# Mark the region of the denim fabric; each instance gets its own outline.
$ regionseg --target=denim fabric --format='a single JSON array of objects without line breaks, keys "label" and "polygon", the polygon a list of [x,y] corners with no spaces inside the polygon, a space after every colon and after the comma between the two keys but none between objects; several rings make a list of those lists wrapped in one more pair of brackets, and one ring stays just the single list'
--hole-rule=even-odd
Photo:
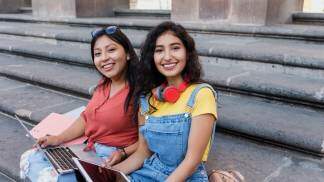
[{"label": "denim fabric", "polygon": [[[58,182],[77,182],[76,178],[75,173],[71,173],[60,175],[57,174],[55,170],[51,164],[47,159],[42,152],[38,151],[35,149],[31,149],[22,154],[20,162],[20,170],[21,178],[23,179],[28,178],[31,182],[38,181],[44,181],[51,182],[49,181]],[[94,147],[96,152],[97,156],[105,159],[106,158],[112,154],[112,152],[116,150],[116,148],[107,146],[101,144],[95,143]]]},{"label": "denim fabric", "polygon": [[[188,108],[188,112],[174,115],[168,115],[159,117],[148,115],[149,108],[148,99],[149,98],[141,97],[141,110],[143,115],[145,115],[145,125],[140,127],[140,131],[144,137],[148,145],[149,149],[153,152],[152,156],[144,161],[142,168],[134,172],[129,175],[130,180],[135,182],[164,181],[177,167],[183,160],[186,154],[188,145],[188,140],[192,118],[190,113],[194,105],[196,95],[201,88],[208,87],[213,91],[216,98],[216,95],[212,87],[206,84],[200,84],[195,88],[190,97],[187,104]],[[193,175],[185,181],[208,181],[207,173],[203,164],[201,163]]]}]

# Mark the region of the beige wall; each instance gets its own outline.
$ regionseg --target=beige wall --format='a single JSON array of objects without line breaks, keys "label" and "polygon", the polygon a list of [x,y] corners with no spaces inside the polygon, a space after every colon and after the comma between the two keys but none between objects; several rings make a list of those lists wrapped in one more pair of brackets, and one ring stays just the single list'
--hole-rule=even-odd
[{"label": "beige wall", "polygon": [[172,0],[130,0],[130,9],[149,9],[166,10],[170,10],[171,8],[171,4]]},{"label": "beige wall", "polygon": [[319,12],[324,13],[324,0],[304,0],[304,10],[302,11],[307,12]]}]

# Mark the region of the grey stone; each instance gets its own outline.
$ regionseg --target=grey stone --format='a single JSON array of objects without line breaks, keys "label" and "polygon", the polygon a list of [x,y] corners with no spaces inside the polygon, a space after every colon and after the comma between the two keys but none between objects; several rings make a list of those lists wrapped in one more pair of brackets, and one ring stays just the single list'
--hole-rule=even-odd
[{"label": "grey stone", "polygon": [[[52,112],[60,113],[64,113],[71,110],[87,104],[87,100],[78,98],[77,97],[52,91],[47,89],[23,83],[13,81],[12,84],[17,83],[15,88],[8,90],[4,90],[0,92],[1,101],[0,106],[0,111],[13,115],[18,110],[24,109],[27,113],[24,117],[32,122],[37,123],[48,115]],[[11,82],[11,80],[0,76],[0,80],[4,80],[6,82]]]},{"label": "grey stone", "polygon": [[[192,33],[192,35],[196,41],[198,51],[200,55],[232,59],[245,60],[256,62],[260,62],[308,68],[324,69],[324,62],[323,45],[316,43],[301,41],[264,38],[250,37],[242,37],[225,35],[210,34]],[[57,25],[35,24],[4,23],[0,27],[0,33],[17,35],[32,36],[47,38],[53,38],[57,40],[74,41],[89,43],[91,39],[90,32],[95,28],[86,28]],[[139,47],[145,38],[147,31],[143,30],[135,30],[130,27],[128,28],[121,28],[128,36],[135,47]],[[67,44],[65,41],[61,44]],[[80,32],[77,34],[74,32]]]},{"label": "grey stone", "polygon": [[[197,32],[214,33],[251,36],[278,38],[291,39],[323,41],[324,39],[324,27],[311,25],[306,26],[287,24],[273,25],[269,26],[237,25],[230,25],[226,23],[214,23],[202,22],[182,21],[181,23],[184,27],[190,31]],[[165,20],[138,18],[134,19],[128,18],[93,18],[89,19],[85,18],[39,18],[28,15],[18,14],[0,14],[0,20],[5,21],[32,22],[37,22],[63,24],[86,26],[105,26],[108,24],[117,25],[123,27],[135,27],[148,30]]]},{"label": "grey stone", "polygon": [[293,101],[305,101],[310,103],[318,104],[324,104],[323,84],[324,83],[323,79],[309,78],[299,77],[295,75],[275,74],[265,73],[249,70],[243,70],[239,68],[235,67],[227,68],[223,68],[219,66],[206,63],[203,63],[203,67],[205,71],[205,79],[218,86],[222,87],[235,89],[250,92],[259,93],[265,95],[287,98],[291,99]]},{"label": "grey stone", "polygon": [[114,16],[132,17],[133,18],[139,17],[154,18],[170,18],[170,10],[159,10],[141,9],[116,9],[115,7],[114,12]]},{"label": "grey stone", "polygon": [[313,13],[301,12],[297,12],[292,15],[293,21],[294,23],[301,24],[319,25],[323,25],[324,23],[324,17],[323,13]]},{"label": "grey stone", "polygon": [[98,72],[91,68],[70,65],[41,61],[34,59],[17,56],[2,54],[0,52],[0,70],[1,74],[12,77],[27,81],[33,83],[42,84],[49,87],[64,91],[71,92],[88,97],[89,97],[89,90],[92,86],[97,84],[101,76],[99,76]]},{"label": "grey stone", "polygon": [[[257,139],[262,138],[279,144],[293,146],[302,150],[307,150],[316,153],[321,153],[321,145],[324,138],[322,135],[321,128],[324,127],[322,120],[324,114],[319,110],[281,102],[277,102],[250,96],[230,94],[225,93],[220,95],[220,119],[219,126],[235,132],[242,133],[253,136]],[[46,62],[24,57],[0,54],[0,73],[9,77],[27,80],[25,81],[54,88],[77,94],[81,94],[90,97],[88,90],[98,83],[98,76],[96,72],[87,68],[56,63]],[[46,109],[45,112],[34,112],[34,118],[41,118],[49,112]],[[10,83],[13,88],[17,87],[8,80],[4,80],[0,83],[10,89]],[[303,132],[307,128],[308,133]],[[308,125],[310,121],[312,124]],[[222,79],[220,76],[218,79]],[[232,113],[236,113],[234,116]]]},{"label": "grey stone", "polygon": [[113,8],[129,8],[128,0],[112,0],[108,1],[102,0],[57,0],[54,2],[50,0],[33,0],[32,4],[33,10],[33,15],[37,17],[92,17],[96,17],[113,16]]},{"label": "grey stone", "polygon": [[1,174],[0,172],[0,181],[3,182],[14,182],[15,180],[4,174]]},{"label": "grey stone", "polygon": [[244,176],[246,181],[263,181],[267,182],[272,181],[289,181],[300,182],[309,181],[324,182],[324,162],[322,159],[280,148],[269,145],[265,145],[264,143],[254,142],[250,140],[218,132],[217,133],[215,139],[214,145],[210,154],[207,164],[209,170],[214,169],[220,169],[237,170]]},{"label": "grey stone", "polygon": [[[0,171],[14,179],[18,181],[19,179],[19,163],[21,154],[32,146],[33,142],[27,136],[26,138],[26,133],[24,129],[20,126],[19,122],[13,119],[2,114],[0,114],[0,125],[1,123],[0,132]],[[9,181],[11,180],[6,179]]]},{"label": "grey stone", "polygon": [[306,151],[320,156],[324,154],[323,146],[324,138],[323,130],[324,126],[323,117],[324,119],[324,110],[299,105],[250,96],[224,92],[220,92],[218,101],[219,107],[219,120],[217,126],[236,133],[246,135],[265,142],[281,145],[288,148],[293,146],[294,150]]},{"label": "grey stone", "polygon": [[0,13],[15,13],[19,12],[19,9],[21,4],[21,0],[0,0]]}]

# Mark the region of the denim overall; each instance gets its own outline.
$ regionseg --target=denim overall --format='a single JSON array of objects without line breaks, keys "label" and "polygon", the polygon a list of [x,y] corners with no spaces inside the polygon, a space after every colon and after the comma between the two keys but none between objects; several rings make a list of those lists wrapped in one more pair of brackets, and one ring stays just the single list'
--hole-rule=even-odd
[{"label": "denim overall", "polygon": [[[32,182],[37,181],[60,182],[76,182],[77,180],[74,172],[65,174],[58,175],[55,170],[51,163],[49,162],[42,152],[38,151],[36,150],[38,149],[31,149],[22,154],[20,162],[20,175],[21,179],[25,179]],[[117,150],[115,147],[111,147],[97,143],[94,144],[94,149],[96,153],[96,156],[101,157],[99,158],[105,159],[110,156],[113,152]]]},{"label": "denim overall", "polygon": [[[192,93],[187,103],[187,112],[179,114],[156,117],[148,114],[149,110],[148,98],[141,97],[141,109],[142,113],[145,117],[145,125],[140,127],[140,131],[144,137],[147,143],[149,148],[153,153],[153,155],[144,161],[142,168],[131,173],[129,177],[131,181],[140,182],[165,181],[170,174],[178,167],[185,157],[187,151],[189,134],[192,120],[191,113],[195,100],[196,95],[200,89],[206,87],[211,89],[216,97],[215,92],[211,86],[207,84],[199,84]],[[185,181],[208,181],[207,173],[202,162],[193,174]]]}]

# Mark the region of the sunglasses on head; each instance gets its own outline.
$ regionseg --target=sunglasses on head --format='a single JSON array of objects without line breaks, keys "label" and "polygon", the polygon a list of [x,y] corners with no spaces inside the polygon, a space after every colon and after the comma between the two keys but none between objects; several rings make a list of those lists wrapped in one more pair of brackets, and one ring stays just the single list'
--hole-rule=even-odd
[{"label": "sunglasses on head", "polygon": [[91,32],[92,38],[93,38],[104,32],[109,35],[114,34],[118,29],[118,27],[116,26],[109,26],[109,27],[97,29]]}]

